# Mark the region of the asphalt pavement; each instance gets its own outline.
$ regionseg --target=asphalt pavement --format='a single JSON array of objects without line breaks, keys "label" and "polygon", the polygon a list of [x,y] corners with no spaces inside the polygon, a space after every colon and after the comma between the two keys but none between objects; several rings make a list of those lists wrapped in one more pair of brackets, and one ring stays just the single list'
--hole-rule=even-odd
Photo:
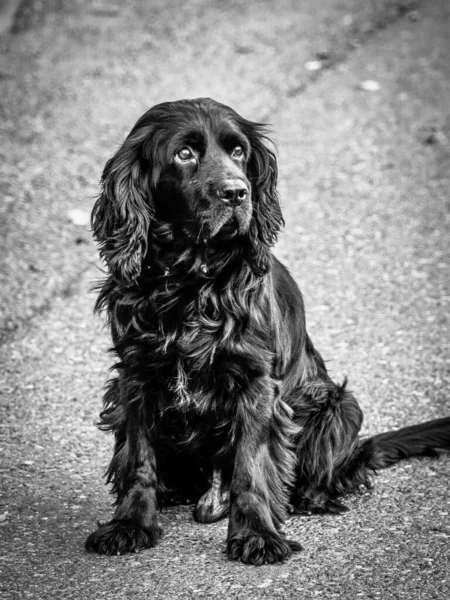
[{"label": "asphalt pavement", "polygon": [[291,518],[285,526],[289,536],[300,541],[305,549],[283,565],[254,567],[228,562],[224,553],[226,521],[207,526],[192,522],[192,506],[172,508],[161,513],[164,535],[157,548],[130,556],[108,557],[85,554],[83,543],[88,533],[111,514],[111,500],[102,477],[110,456],[112,439],[94,428],[110,363],[108,334],[93,313],[92,283],[100,276],[100,263],[86,222],[103,165],[145,108],[162,100],[209,95],[232,106],[249,119],[270,121],[279,156],[280,190],[287,225],[275,252],[288,266],[304,292],[309,333],[337,380],[346,374],[365,411],[364,433],[374,433],[449,414],[450,228],[450,141],[449,4],[444,0],[409,2],[344,0],[257,2],[164,1],[124,3],[78,1],[50,12],[29,30],[1,36],[0,93],[2,144],[0,151],[0,285],[2,345],[0,349],[0,598],[7,600],[159,598],[303,598],[443,600],[449,597],[450,456],[408,461],[378,475],[374,491],[346,500],[351,511],[342,516]]}]

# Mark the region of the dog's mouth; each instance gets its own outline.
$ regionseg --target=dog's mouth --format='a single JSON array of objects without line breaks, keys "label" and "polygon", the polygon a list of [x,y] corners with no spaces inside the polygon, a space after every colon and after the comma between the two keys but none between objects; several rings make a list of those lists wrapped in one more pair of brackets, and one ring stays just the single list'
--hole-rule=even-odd
[{"label": "dog's mouth", "polygon": [[230,219],[223,224],[214,236],[215,237],[221,236],[226,237],[233,237],[239,233],[240,227],[239,221],[235,214]]},{"label": "dog's mouth", "polygon": [[248,230],[251,215],[248,209],[247,210],[240,207],[229,211],[224,211],[208,219],[209,239],[229,239],[239,235],[245,234]]}]

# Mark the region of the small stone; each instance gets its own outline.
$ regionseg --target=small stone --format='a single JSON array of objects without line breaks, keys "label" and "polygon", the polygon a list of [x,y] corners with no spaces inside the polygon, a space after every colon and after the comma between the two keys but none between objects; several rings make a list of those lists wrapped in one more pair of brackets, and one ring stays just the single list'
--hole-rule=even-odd
[{"label": "small stone", "polygon": [[83,226],[88,225],[90,221],[90,216],[88,212],[77,208],[71,209],[68,213],[68,217],[72,222],[72,223],[76,225]]},{"label": "small stone", "polygon": [[349,15],[344,16],[342,20],[342,23],[344,27],[351,27],[349,26],[353,25],[353,16],[349,14]]},{"label": "small stone", "polygon": [[366,80],[361,82],[360,83],[358,87],[362,90],[371,92],[378,91],[382,88],[381,87],[380,85],[377,81],[373,80]]},{"label": "small stone", "polygon": [[316,71],[321,69],[322,67],[323,66],[321,61],[319,60],[315,60],[313,61],[309,61],[305,63],[305,68],[309,71]]},{"label": "small stone", "polygon": [[273,580],[271,579],[265,579],[263,582],[258,585],[257,584],[257,588],[262,589],[269,587],[273,582]]}]

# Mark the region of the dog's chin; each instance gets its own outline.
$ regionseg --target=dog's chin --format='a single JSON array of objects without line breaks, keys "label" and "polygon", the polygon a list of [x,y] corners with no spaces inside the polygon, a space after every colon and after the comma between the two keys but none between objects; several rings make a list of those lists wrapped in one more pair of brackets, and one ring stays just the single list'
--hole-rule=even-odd
[{"label": "dog's chin", "polygon": [[240,231],[239,223],[234,217],[229,220],[216,231],[211,237],[212,238],[217,240],[220,239],[230,239],[236,236]]},{"label": "dog's chin", "polygon": [[248,215],[240,212],[236,212],[230,215],[222,215],[213,220],[209,223],[210,239],[221,240],[231,239],[236,236],[245,234],[248,231],[250,219]]}]

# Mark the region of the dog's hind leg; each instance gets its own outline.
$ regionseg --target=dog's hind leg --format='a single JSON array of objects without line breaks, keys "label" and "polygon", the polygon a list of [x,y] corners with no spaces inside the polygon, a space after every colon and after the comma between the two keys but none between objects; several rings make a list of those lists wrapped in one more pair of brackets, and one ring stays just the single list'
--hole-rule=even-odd
[{"label": "dog's hind leg", "polygon": [[296,399],[289,403],[294,410],[296,423],[303,429],[297,439],[297,454],[296,481],[291,499],[291,508],[294,513],[340,513],[348,509],[338,499],[349,493],[372,487],[371,478],[378,470],[389,466],[404,458],[413,456],[434,455],[438,449],[450,450],[450,417],[439,419],[389,432],[382,433],[368,439],[360,439],[359,433],[362,422],[362,412],[353,394],[346,389],[345,381],[341,387],[328,379],[309,382],[297,391]]},{"label": "dog's hind leg", "polygon": [[213,523],[225,517],[229,513],[230,497],[229,482],[225,483],[222,470],[214,468],[212,478],[212,483],[211,487],[198,501],[194,511],[194,518],[197,522],[206,523]]},{"label": "dog's hind leg", "polygon": [[296,449],[297,456],[296,481],[291,499],[293,513],[329,513],[338,514],[348,509],[337,498],[364,486],[370,487],[370,471],[364,463],[358,460],[359,434],[362,422],[362,412],[353,394],[346,389],[346,383],[338,385],[328,378],[314,380],[306,383],[296,391],[295,399],[289,403],[294,410],[296,424],[302,428],[297,440]]}]

